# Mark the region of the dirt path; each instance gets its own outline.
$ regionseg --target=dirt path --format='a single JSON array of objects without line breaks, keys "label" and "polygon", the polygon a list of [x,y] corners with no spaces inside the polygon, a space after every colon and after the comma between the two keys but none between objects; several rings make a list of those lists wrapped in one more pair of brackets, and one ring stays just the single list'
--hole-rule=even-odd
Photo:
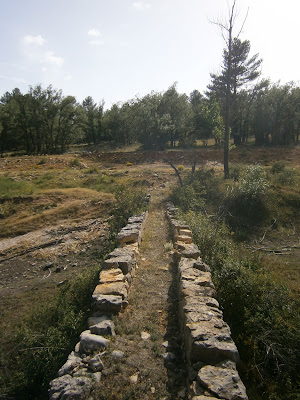
[{"label": "dirt path", "polygon": [[[153,193],[149,215],[146,225],[145,233],[138,261],[138,268],[132,284],[129,299],[129,305],[124,313],[118,316],[115,322],[117,336],[111,346],[110,353],[105,356],[104,361],[105,369],[102,376],[101,387],[95,398],[104,400],[119,399],[170,399],[174,400],[185,398],[185,382],[186,374],[181,357],[179,333],[177,323],[177,303],[175,283],[170,254],[166,250],[165,245],[169,240],[168,229],[164,214],[163,200],[166,195],[166,190],[160,190]],[[121,360],[115,357],[113,351],[124,351],[124,356]]]}]

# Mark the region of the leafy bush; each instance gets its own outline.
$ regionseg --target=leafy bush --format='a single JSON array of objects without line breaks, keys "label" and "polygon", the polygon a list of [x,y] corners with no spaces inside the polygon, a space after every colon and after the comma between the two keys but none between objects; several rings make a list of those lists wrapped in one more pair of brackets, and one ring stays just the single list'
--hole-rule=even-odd
[{"label": "leafy bush", "polygon": [[271,173],[273,174],[277,174],[284,171],[285,167],[285,163],[281,161],[278,161],[274,162],[271,168]]},{"label": "leafy bush", "polygon": [[81,163],[79,159],[77,158],[72,159],[69,163],[69,166],[72,167],[76,167],[80,168],[81,167]]},{"label": "leafy bush", "polygon": [[126,224],[129,217],[146,209],[145,192],[142,190],[137,189],[133,187],[129,187],[124,185],[120,185],[115,192],[116,206],[112,212],[112,218],[110,221],[110,229],[113,238],[118,231]]},{"label": "leafy bush", "polygon": [[277,174],[277,180],[281,185],[286,186],[290,186],[296,183],[296,174],[294,170],[290,169],[284,169],[283,171]]},{"label": "leafy bush", "polygon": [[219,181],[215,174],[213,169],[200,168],[193,174],[191,173],[187,175],[183,183],[183,187],[174,187],[172,192],[172,196],[173,202],[177,204],[181,207],[183,211],[193,210],[194,211],[203,210],[209,207],[209,202],[216,202],[216,199],[218,199],[217,193],[219,185]]},{"label": "leafy bush", "polygon": [[227,215],[227,221],[233,229],[249,229],[249,226],[260,225],[269,215],[266,195],[268,190],[269,184],[265,174],[261,166],[257,165],[251,165],[246,170],[244,174],[230,191],[225,200],[224,205],[228,212]]}]

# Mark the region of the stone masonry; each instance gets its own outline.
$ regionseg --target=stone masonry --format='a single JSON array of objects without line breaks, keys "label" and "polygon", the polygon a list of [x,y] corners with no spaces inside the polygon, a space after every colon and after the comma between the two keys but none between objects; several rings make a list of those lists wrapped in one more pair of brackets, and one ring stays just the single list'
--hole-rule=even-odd
[{"label": "stone masonry", "polygon": [[140,215],[130,217],[127,224],[120,232],[117,237],[119,247],[114,249],[107,257],[103,264],[99,277],[99,283],[96,287],[92,296],[93,314],[88,320],[88,330],[81,333],[79,341],[65,363],[58,372],[58,377],[50,382],[49,396],[50,400],[68,400],[88,398],[89,394],[93,388],[101,379],[101,372],[104,368],[101,356],[110,343],[109,337],[115,337],[114,324],[112,318],[123,310],[128,304],[128,294],[136,267],[136,257],[139,251],[145,224],[148,212],[145,212]]},{"label": "stone masonry", "polygon": [[178,210],[168,202],[166,214],[170,225],[175,250],[174,255],[178,277],[179,317],[179,322],[186,359],[189,371],[189,400],[211,400],[215,399],[234,400],[248,400],[245,388],[240,378],[236,368],[239,358],[238,350],[232,339],[229,326],[224,322],[222,312],[219,307],[214,286],[211,277],[210,267],[201,260],[199,250],[192,240],[192,233],[186,223],[175,218]]}]

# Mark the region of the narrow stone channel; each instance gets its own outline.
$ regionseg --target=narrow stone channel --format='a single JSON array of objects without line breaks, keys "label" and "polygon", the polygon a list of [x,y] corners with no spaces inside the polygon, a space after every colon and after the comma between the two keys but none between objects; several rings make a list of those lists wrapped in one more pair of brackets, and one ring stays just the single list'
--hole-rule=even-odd
[{"label": "narrow stone channel", "polygon": [[177,314],[177,298],[176,283],[172,263],[172,259],[165,245],[170,241],[167,223],[165,219],[163,201],[166,195],[165,189],[153,192],[149,214],[146,224],[144,236],[138,259],[138,267],[134,277],[129,296],[129,304],[125,311],[115,318],[116,336],[103,359],[105,367],[103,371],[100,386],[94,394],[94,398],[100,400],[150,399],[173,400],[186,398],[186,371],[181,355],[181,340],[179,332]]}]

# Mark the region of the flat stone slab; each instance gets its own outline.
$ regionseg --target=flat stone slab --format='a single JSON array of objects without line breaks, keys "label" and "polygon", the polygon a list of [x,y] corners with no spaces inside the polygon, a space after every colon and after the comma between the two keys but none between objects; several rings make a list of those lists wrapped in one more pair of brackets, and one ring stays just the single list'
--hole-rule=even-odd
[{"label": "flat stone slab", "polygon": [[111,268],[113,269],[102,270],[100,273],[99,277],[100,283],[110,283],[123,282],[125,279],[125,277],[121,269],[119,268]]},{"label": "flat stone slab", "polygon": [[127,298],[128,294],[128,287],[129,287],[128,283],[124,282],[117,282],[115,283],[101,283],[97,285],[93,293],[93,295],[110,295],[121,296],[123,300],[124,299]]},{"label": "flat stone slab", "polygon": [[235,344],[230,336],[231,334],[229,326],[221,319],[216,318],[208,321],[201,321],[200,323],[190,324],[186,324],[185,339],[186,347],[189,359],[193,363],[200,361],[211,364],[216,364],[225,359],[231,360],[237,363],[239,360],[239,354]]},{"label": "flat stone slab", "polygon": [[193,282],[193,283],[201,286],[205,286],[214,288],[214,285],[212,281],[211,274],[210,272],[204,272],[194,268],[187,268],[183,271],[179,270],[180,276],[182,280]]},{"label": "flat stone slab", "polygon": [[127,254],[127,255],[120,256],[116,257],[112,257],[105,260],[103,266],[103,270],[112,269],[119,269],[125,276],[128,272],[129,274],[134,266],[132,256]]},{"label": "flat stone slab", "polygon": [[107,348],[109,344],[109,340],[101,336],[90,333],[90,331],[85,331],[81,333],[80,338],[80,353],[92,353],[101,349],[102,348]]},{"label": "flat stone slab", "polygon": [[195,307],[195,310],[191,311],[186,311],[188,310],[184,309],[185,321],[188,324],[193,324],[198,323],[204,321],[209,321],[217,319],[222,319],[223,315],[222,311],[209,307],[202,305],[204,306]]},{"label": "flat stone slab", "polygon": [[178,266],[179,271],[183,272],[184,270],[192,268],[196,270],[202,271],[205,272],[211,272],[211,270],[209,266],[202,261],[200,257],[197,258],[199,259],[196,259],[181,257]]},{"label": "flat stone slab", "polygon": [[110,320],[105,320],[90,326],[89,328],[91,333],[96,335],[111,336],[115,336],[115,329],[114,322]]},{"label": "flat stone slab", "polygon": [[186,244],[182,242],[178,242],[175,244],[175,248],[179,251],[178,252],[182,257],[189,258],[197,259],[200,255],[199,249],[197,245],[193,244]]},{"label": "flat stone slab", "polygon": [[214,288],[209,286],[205,286],[199,285],[195,282],[191,281],[183,280],[179,283],[180,296],[181,298],[189,296],[193,297],[196,296],[212,297],[216,297],[216,292]]},{"label": "flat stone slab", "polygon": [[140,236],[140,230],[141,229],[132,227],[130,228],[124,228],[118,233],[117,237],[117,241],[119,244],[130,243],[139,242]]},{"label": "flat stone slab", "polygon": [[88,318],[88,325],[89,327],[100,323],[104,321],[112,321],[111,317],[107,315],[103,315],[99,316],[93,316]]},{"label": "flat stone slab", "polygon": [[109,312],[116,314],[120,312],[122,308],[122,300],[123,302],[122,296],[110,295],[104,295],[96,294],[98,295],[93,295],[92,298],[94,303],[94,307],[96,311]]},{"label": "flat stone slab", "polygon": [[209,365],[205,366],[199,370],[197,378],[198,383],[209,390],[213,394],[217,396],[218,398],[228,400],[248,400],[245,387],[240,378],[238,373],[235,368],[234,363],[227,364],[232,367],[227,367],[215,366]]},{"label": "flat stone slab", "polygon": [[118,257],[129,256],[133,259],[134,259],[134,253],[130,249],[125,247],[121,248],[117,247],[119,248],[116,248],[111,252],[107,255],[107,259],[114,257]]},{"label": "flat stone slab", "polygon": [[192,297],[188,296],[183,298],[182,302],[182,306],[187,312],[190,311],[195,311],[199,306],[204,305],[215,309],[219,309],[219,304],[217,300],[215,298],[203,296],[199,297]]},{"label": "flat stone slab", "polygon": [[182,235],[182,234],[180,235],[176,234],[174,238],[176,242],[182,242],[187,244],[191,244],[193,241],[192,237],[190,236]]}]

